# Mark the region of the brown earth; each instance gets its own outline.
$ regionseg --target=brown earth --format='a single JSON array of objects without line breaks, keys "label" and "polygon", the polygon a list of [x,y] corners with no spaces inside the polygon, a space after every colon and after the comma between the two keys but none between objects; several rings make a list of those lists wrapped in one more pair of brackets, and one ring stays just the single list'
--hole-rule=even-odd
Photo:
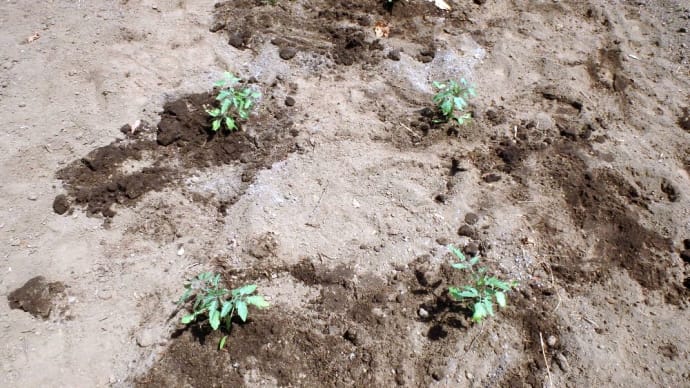
[{"label": "brown earth", "polygon": [[[446,12],[423,0],[399,1],[389,8],[377,0],[317,0],[281,1],[240,0],[217,3],[182,1],[164,6],[151,3],[52,5],[40,10],[45,25],[37,40],[17,22],[10,22],[10,41],[0,59],[19,81],[0,77],[1,95],[16,107],[10,129],[36,120],[50,128],[51,121],[21,111],[33,95],[26,78],[42,69],[29,60],[57,61],[56,88],[41,88],[47,118],[70,112],[60,127],[28,138],[20,131],[2,150],[1,188],[14,205],[1,213],[0,235],[9,242],[8,277],[2,282],[11,310],[1,310],[9,356],[0,371],[15,386],[443,386],[683,386],[690,376],[688,325],[690,234],[690,165],[688,24],[690,9],[680,1],[623,2],[571,1],[449,2],[454,9]],[[184,328],[175,303],[184,280],[204,270],[219,271],[229,287],[255,283],[273,306],[234,324],[230,333],[211,332],[204,321]],[[506,307],[480,325],[471,322],[469,307],[449,299],[447,286],[465,284],[469,277],[450,266],[449,243],[480,256],[493,274],[520,282]],[[215,103],[208,86],[227,68],[264,96],[238,133],[211,133],[205,107]],[[464,127],[441,122],[431,102],[432,81],[466,78],[479,91],[470,108],[474,120]],[[16,20],[32,18],[29,8],[10,2],[1,6]],[[91,49],[84,74],[76,70],[81,46]],[[87,90],[95,117],[73,100]],[[27,357],[44,335],[55,347]],[[61,279],[70,290],[53,288],[39,274]],[[74,47],[74,30],[91,36]],[[216,348],[222,334],[229,334],[226,350]],[[17,307],[47,320],[35,321]],[[29,164],[45,154],[49,163]],[[50,21],[62,15],[66,28]],[[39,178],[43,190],[28,182]],[[81,370],[65,377],[61,370]]]}]

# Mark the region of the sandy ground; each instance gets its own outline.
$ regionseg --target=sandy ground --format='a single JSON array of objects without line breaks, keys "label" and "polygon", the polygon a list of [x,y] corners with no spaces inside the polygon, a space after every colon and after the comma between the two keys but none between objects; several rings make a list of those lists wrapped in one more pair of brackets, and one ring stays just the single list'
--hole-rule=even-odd
[{"label": "sandy ground", "polygon": [[[411,17],[371,11],[372,16],[407,25],[382,43],[384,49],[347,67],[321,50],[332,43],[306,22],[312,14],[303,4],[326,8],[320,1],[289,2],[280,8],[215,6],[213,1],[53,1],[36,4],[12,0],[0,4],[0,94],[3,140],[0,144],[0,294],[7,297],[36,275],[63,285],[46,320],[0,302],[3,351],[0,374],[8,386],[223,386],[239,380],[247,385],[464,386],[684,386],[690,377],[688,323],[688,264],[679,256],[690,236],[690,134],[687,125],[690,96],[688,5],[678,1],[530,1],[454,3],[454,12]],[[207,92],[225,69],[257,79],[264,96],[256,117],[264,118],[290,94],[298,102],[284,112],[295,132],[290,154],[243,184],[241,163],[186,170],[183,177],[159,191],[150,191],[130,206],[116,206],[116,217],[87,216],[79,206],[64,216],[53,212],[54,196],[67,192],[55,172],[123,136],[119,128],[141,119],[156,124],[164,104],[191,93]],[[170,337],[179,326],[175,303],[185,279],[205,270],[224,270],[228,281],[256,281],[275,307],[233,335],[250,344],[231,353],[216,351],[212,340],[202,346],[188,334]],[[420,308],[432,311],[448,282],[459,281],[441,268],[449,261],[447,243],[466,247],[475,242],[495,272],[522,283],[510,308],[482,326],[449,323],[445,315],[420,316]],[[430,105],[431,81],[464,76],[475,84],[480,95],[473,101],[474,123],[449,135],[444,128],[421,130],[419,110]],[[243,51],[227,44],[234,26],[255,31]],[[300,49],[294,60],[280,59],[276,35]],[[469,212],[479,216],[471,235],[457,235]],[[212,374],[188,359],[197,357],[222,366]],[[262,29],[252,14],[270,14],[272,27]],[[227,31],[211,33],[208,28],[227,17]],[[339,8],[360,16],[369,10],[339,3]],[[426,61],[423,49],[433,41],[435,56]],[[387,52],[402,47],[399,62],[387,58]],[[360,22],[368,42],[373,40],[373,29]],[[184,361],[198,366],[198,376],[181,366]],[[445,334],[440,342],[431,338],[439,326]],[[249,121],[247,132],[267,130]],[[264,326],[270,321],[285,323],[285,329]],[[305,360],[325,367],[321,376]],[[137,170],[139,160],[118,168]],[[223,213],[217,209],[225,201],[233,202]],[[301,362],[285,356],[304,353]],[[288,374],[276,365],[295,366]],[[271,354],[266,343],[284,351]],[[333,354],[314,351],[331,346]]]}]

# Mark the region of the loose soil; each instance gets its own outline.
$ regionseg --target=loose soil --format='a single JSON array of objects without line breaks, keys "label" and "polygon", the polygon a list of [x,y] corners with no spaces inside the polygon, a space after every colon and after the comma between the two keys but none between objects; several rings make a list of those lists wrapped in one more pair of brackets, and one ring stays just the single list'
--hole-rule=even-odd
[{"label": "loose soil", "polygon": [[[15,133],[14,142],[0,145],[2,193],[15,204],[0,213],[0,235],[8,241],[7,278],[1,282],[9,303],[1,315],[9,355],[0,368],[9,384],[19,386],[237,387],[242,386],[618,386],[622,387],[683,386],[690,377],[688,326],[690,293],[690,165],[688,24],[690,9],[677,0],[609,4],[595,1],[527,2],[450,2],[452,11],[442,11],[426,0],[399,1],[388,7],[377,0],[312,0],[282,1],[239,0],[216,3],[183,1],[170,5],[93,3],[85,10],[53,5],[39,12],[46,21],[37,41],[15,21],[8,30],[14,49],[0,49],[3,66],[16,77],[40,72],[29,60],[49,60],[51,47],[69,51],[58,59],[57,88],[41,88],[47,118],[74,111],[48,135]],[[184,281],[205,270],[220,272],[228,288],[254,283],[271,304],[269,310],[251,310],[247,322],[236,321],[229,332],[212,332],[204,321],[185,327],[178,322],[187,306],[175,306]],[[447,287],[466,284],[470,276],[451,267],[450,243],[476,256],[497,276],[519,282],[506,307],[481,324],[472,323],[470,307],[450,299]],[[212,133],[205,108],[215,104],[209,85],[227,68],[264,96],[240,131]],[[470,108],[472,123],[462,126],[442,122],[431,102],[433,81],[466,78],[479,91]],[[29,80],[0,77],[0,94],[21,110],[35,93],[24,90]],[[69,42],[75,31],[91,32],[89,69],[81,74],[70,58],[81,55]],[[96,115],[75,110],[75,97],[87,92]],[[19,111],[10,128],[36,120],[50,128],[51,122]],[[13,17],[32,14],[27,5],[3,4]],[[70,27],[62,30],[49,20],[62,16]],[[56,347],[27,354],[46,341]],[[216,347],[222,335],[229,335],[225,350]],[[40,273],[65,282],[49,283]],[[61,370],[81,370],[63,378]],[[150,20],[164,19],[153,31]],[[30,179],[43,179],[39,191]]]}]

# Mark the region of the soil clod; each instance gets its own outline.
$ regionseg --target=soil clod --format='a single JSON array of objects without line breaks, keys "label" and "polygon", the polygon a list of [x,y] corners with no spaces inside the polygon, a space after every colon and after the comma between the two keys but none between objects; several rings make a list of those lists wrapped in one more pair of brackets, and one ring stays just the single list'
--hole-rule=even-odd
[{"label": "soil clod", "polygon": [[53,202],[53,208],[54,212],[60,215],[64,214],[68,211],[70,207],[70,203],[66,195],[64,194],[60,194],[55,197],[55,198]]},{"label": "soil clod", "polygon": [[295,57],[297,53],[297,49],[293,47],[284,47],[279,50],[279,57],[285,60],[289,60]]},{"label": "soil clod", "polygon": [[31,314],[35,317],[43,319],[48,319],[53,308],[55,298],[64,293],[65,287],[61,282],[49,282],[42,276],[38,276],[29,280],[21,287],[11,292],[7,298],[11,309],[20,309]]}]

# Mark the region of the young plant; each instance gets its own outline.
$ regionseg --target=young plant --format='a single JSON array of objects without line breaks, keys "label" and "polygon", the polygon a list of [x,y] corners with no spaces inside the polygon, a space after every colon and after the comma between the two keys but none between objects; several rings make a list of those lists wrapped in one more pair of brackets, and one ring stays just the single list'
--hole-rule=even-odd
[{"label": "young plant", "polygon": [[[213,330],[218,330],[222,322],[225,326],[225,330],[229,332],[232,324],[232,318],[236,313],[244,323],[248,316],[248,306],[251,305],[261,309],[270,306],[261,295],[254,295],[257,286],[252,284],[231,290],[220,287],[220,274],[214,274],[210,272],[200,274],[185,285],[185,291],[177,305],[185,303],[192,295],[196,296],[193,306],[193,312],[183,317],[180,322],[186,325],[193,323],[200,316],[206,316],[210,325]],[[219,348],[224,348],[227,338],[227,334],[220,339]]]},{"label": "young plant", "polygon": [[251,111],[261,94],[249,88],[237,88],[233,87],[241,80],[230,73],[225,71],[224,78],[216,82],[214,86],[219,88],[219,92],[215,99],[219,102],[219,107],[210,108],[206,107],[206,112],[212,117],[212,129],[215,133],[224,125],[227,130],[234,131],[238,129],[237,120],[247,120]]},{"label": "young plant", "polygon": [[433,85],[439,92],[433,97],[433,101],[445,119],[436,122],[446,122],[451,119],[456,120],[460,126],[472,118],[470,112],[464,112],[468,105],[468,100],[476,95],[474,88],[469,85],[465,79],[461,79],[459,85],[456,81],[450,80],[444,83],[434,81]]},{"label": "young plant", "polygon": [[485,318],[494,315],[494,299],[500,308],[506,307],[506,293],[519,284],[514,281],[504,281],[494,276],[488,276],[486,267],[477,267],[480,260],[478,256],[472,258],[467,260],[464,254],[459,250],[451,245],[449,249],[457,258],[459,262],[451,264],[453,268],[469,271],[472,278],[472,284],[463,286],[461,289],[453,286],[449,287],[449,293],[452,298],[458,301],[467,301],[471,303],[472,317],[473,321],[479,323]]}]

